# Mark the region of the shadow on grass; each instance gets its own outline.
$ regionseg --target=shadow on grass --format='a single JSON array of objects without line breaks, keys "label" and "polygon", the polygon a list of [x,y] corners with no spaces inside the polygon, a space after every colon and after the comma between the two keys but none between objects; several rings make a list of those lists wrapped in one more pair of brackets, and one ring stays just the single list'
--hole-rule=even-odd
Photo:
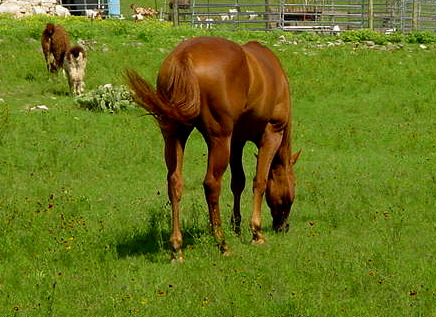
[{"label": "shadow on grass", "polygon": [[[153,216],[149,223],[147,231],[136,235],[125,240],[121,243],[116,244],[117,253],[119,258],[125,258],[135,256],[144,256],[151,262],[161,262],[164,257],[166,262],[169,259],[171,251],[171,247],[169,242],[169,238],[171,233],[169,229],[163,229],[157,217]],[[188,227],[186,228],[182,228],[183,238],[183,249],[190,248],[195,248],[196,244],[200,243],[199,238],[204,235],[209,235],[209,230],[189,227]]]},{"label": "shadow on grass", "polygon": [[67,89],[50,89],[49,92],[54,95],[59,96],[68,96],[70,95]]}]

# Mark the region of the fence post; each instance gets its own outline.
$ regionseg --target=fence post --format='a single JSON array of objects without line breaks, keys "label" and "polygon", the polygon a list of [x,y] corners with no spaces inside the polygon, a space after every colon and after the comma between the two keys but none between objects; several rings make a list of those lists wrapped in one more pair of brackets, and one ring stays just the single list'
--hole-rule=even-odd
[{"label": "fence post", "polygon": [[369,4],[368,13],[369,17],[368,18],[369,26],[368,24],[369,29],[373,30],[374,28],[374,5],[373,0],[369,0]]},{"label": "fence post", "polygon": [[280,29],[284,30],[284,20],[285,4],[285,0],[280,0],[279,8],[278,9],[279,17],[279,21]]},{"label": "fence post", "polygon": [[266,29],[270,29],[271,27],[271,21],[270,23],[271,17],[271,13],[270,8],[271,0],[265,0],[265,10],[267,17],[268,22],[267,22],[265,27]]},{"label": "fence post", "polygon": [[413,4],[412,23],[412,28],[413,30],[417,30],[419,27],[419,5],[418,0],[413,0]]},{"label": "fence post", "polygon": [[173,25],[175,26],[179,26],[179,0],[174,0],[173,3]]}]

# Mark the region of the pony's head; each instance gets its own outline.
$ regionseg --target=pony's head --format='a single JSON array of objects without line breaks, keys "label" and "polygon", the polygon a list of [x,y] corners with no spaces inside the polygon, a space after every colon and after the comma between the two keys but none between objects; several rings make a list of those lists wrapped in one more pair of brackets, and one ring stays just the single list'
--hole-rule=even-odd
[{"label": "pony's head", "polygon": [[277,232],[287,232],[289,229],[288,219],[295,195],[295,179],[293,170],[293,166],[297,161],[301,153],[301,150],[296,153],[291,155],[289,162],[285,162],[272,165],[269,174],[266,192],[266,200],[271,212],[273,220],[273,229]]}]

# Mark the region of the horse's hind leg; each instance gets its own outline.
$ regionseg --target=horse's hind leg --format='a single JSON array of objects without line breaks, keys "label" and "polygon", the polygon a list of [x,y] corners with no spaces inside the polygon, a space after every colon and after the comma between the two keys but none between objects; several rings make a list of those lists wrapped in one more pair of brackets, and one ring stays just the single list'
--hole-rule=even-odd
[{"label": "horse's hind leg", "polygon": [[232,215],[231,222],[233,230],[239,235],[241,232],[241,217],[240,206],[241,196],[244,189],[246,180],[242,162],[242,158],[244,143],[232,143],[231,150],[230,158],[231,178],[231,188],[234,198],[233,212]]},{"label": "horse's hind leg", "polygon": [[172,248],[172,261],[184,261],[182,250],[183,236],[182,238],[180,219],[180,203],[182,194],[183,184],[182,171],[184,150],[187,138],[192,130],[192,128],[179,130],[175,129],[167,129],[167,131],[162,130],[165,141],[165,158],[168,171],[167,177],[168,185],[168,195],[171,203],[172,211],[172,232],[170,237],[170,241]]},{"label": "horse's hind leg", "polygon": [[230,149],[230,136],[218,137],[210,139],[207,141],[209,153],[208,154],[208,169],[203,183],[208,207],[212,232],[222,254],[227,255],[230,253],[229,247],[225,241],[224,233],[221,224],[221,218],[219,204],[219,200],[221,189],[222,177],[229,163]]}]

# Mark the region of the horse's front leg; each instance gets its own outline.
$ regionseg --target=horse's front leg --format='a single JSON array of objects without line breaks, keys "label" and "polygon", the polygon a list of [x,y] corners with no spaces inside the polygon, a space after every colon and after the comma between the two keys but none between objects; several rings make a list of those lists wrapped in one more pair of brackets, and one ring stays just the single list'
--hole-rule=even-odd
[{"label": "horse's front leg", "polygon": [[203,184],[208,207],[212,232],[222,254],[227,255],[231,253],[225,239],[225,238],[221,223],[221,218],[219,205],[219,201],[221,189],[222,177],[229,163],[230,149],[230,137],[215,137],[208,141],[208,166],[206,176]]},{"label": "horse's front leg", "polygon": [[241,232],[241,213],[240,208],[241,196],[243,191],[245,187],[245,175],[242,162],[242,157],[243,153],[244,143],[232,143],[231,148],[230,158],[231,178],[231,188],[234,198],[233,211],[231,220],[232,228],[239,236]]},{"label": "horse's front leg", "polygon": [[172,211],[172,232],[170,237],[170,241],[172,248],[172,261],[176,261],[183,262],[184,260],[182,250],[183,236],[182,238],[180,219],[180,203],[182,195],[183,183],[182,173],[184,149],[189,132],[187,133],[180,133],[177,137],[176,134],[166,135],[164,133],[165,145],[165,159],[168,171],[167,177],[168,187],[168,195],[171,203]]},{"label": "horse's front leg", "polygon": [[261,244],[265,242],[265,238],[261,232],[261,212],[262,200],[266,190],[268,177],[269,172],[273,158],[281,144],[283,133],[283,131],[275,131],[274,126],[270,124],[268,124],[259,144],[258,145],[259,150],[257,158],[256,175],[253,182],[253,199],[254,199],[252,216],[250,222],[250,226],[252,233],[252,244]]}]

